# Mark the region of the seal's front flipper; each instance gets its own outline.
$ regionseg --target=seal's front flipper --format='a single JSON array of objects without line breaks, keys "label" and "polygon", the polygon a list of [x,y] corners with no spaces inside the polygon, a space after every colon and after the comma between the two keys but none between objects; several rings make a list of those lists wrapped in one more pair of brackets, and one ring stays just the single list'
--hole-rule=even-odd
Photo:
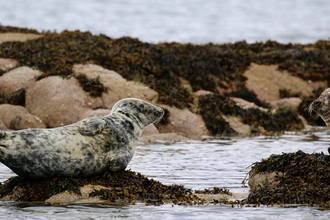
[{"label": "seal's front flipper", "polygon": [[98,118],[94,118],[90,119],[88,118],[84,120],[83,120],[79,126],[78,124],[78,130],[82,135],[89,136],[93,136],[98,134],[102,132],[107,126],[106,127],[106,122],[102,119]]}]

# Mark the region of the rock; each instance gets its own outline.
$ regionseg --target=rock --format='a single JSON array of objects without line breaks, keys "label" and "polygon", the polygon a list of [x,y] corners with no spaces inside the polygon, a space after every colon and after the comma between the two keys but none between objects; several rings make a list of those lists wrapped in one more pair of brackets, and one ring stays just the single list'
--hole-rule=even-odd
[{"label": "rock", "polygon": [[180,81],[180,87],[184,88],[188,91],[192,92],[193,90],[191,85],[188,80],[187,80],[182,77],[178,77],[178,78]]},{"label": "rock", "polygon": [[42,121],[41,119],[36,116],[29,113],[24,107],[15,105],[6,104],[2,104],[1,106],[0,104],[0,120],[2,120],[6,127],[10,129],[17,130],[32,128],[46,128],[46,126]]},{"label": "rock", "polygon": [[52,205],[59,205],[80,204],[100,204],[107,203],[107,201],[100,198],[100,196],[90,197],[89,195],[95,190],[100,190],[104,189],[107,190],[111,190],[111,188],[102,186],[100,185],[93,185],[89,184],[79,188],[80,192],[80,195],[76,193],[68,191],[63,192],[50,197],[50,198],[45,201],[45,204]]},{"label": "rock", "polygon": [[194,95],[200,96],[204,95],[213,94],[213,92],[205,90],[199,90],[193,93],[196,94]]},{"label": "rock", "polygon": [[151,124],[149,125],[144,128],[141,136],[150,135],[159,134],[159,132],[154,124]]},{"label": "rock", "polygon": [[0,59],[0,70],[5,71],[9,71],[11,69],[18,67],[20,65],[18,61],[13,59],[1,58]]},{"label": "rock", "polygon": [[43,37],[44,36],[40,34],[22,33],[13,33],[10,32],[6,33],[0,33],[0,44],[4,43],[2,42],[17,41],[23,42],[26,41],[36,39]]},{"label": "rock", "polygon": [[81,64],[77,64],[73,66],[73,73],[77,76],[81,74],[85,74],[88,79],[93,79],[98,78],[100,83],[108,90],[102,94],[102,99],[104,107],[111,109],[114,104],[121,99],[130,97],[142,99],[152,103],[156,103],[158,99],[158,93],[145,85],[141,83],[126,80],[119,74],[114,71],[108,70],[100,66],[92,64],[87,64],[83,65]]},{"label": "rock", "polygon": [[59,76],[50,76],[35,83],[26,90],[26,107],[30,113],[36,115],[41,118],[44,123],[49,127],[57,127],[74,123],[84,118],[89,110],[103,107],[102,101],[100,97],[94,98],[90,96],[85,92],[83,90],[78,81],[73,76],[69,79],[65,79]]},{"label": "rock", "polygon": [[248,70],[244,74],[247,78],[246,84],[246,88],[256,94],[259,100],[268,102],[272,101],[276,101],[280,99],[280,95],[279,90],[287,90],[293,93],[297,93],[307,97],[313,94],[313,90],[314,90],[320,87],[326,87],[326,82],[307,82],[298,77],[293,76],[286,71],[279,71],[277,65],[259,65],[252,63]]},{"label": "rock", "polygon": [[248,197],[246,201],[248,203],[269,205],[272,204],[298,204],[321,205],[329,202],[330,194],[330,190],[328,182],[330,169],[330,155],[326,154],[322,152],[309,154],[300,150],[292,153],[283,153],[280,155],[271,155],[267,158],[253,164],[250,169],[248,183],[251,189]]},{"label": "rock", "polygon": [[275,188],[280,182],[277,177],[280,177],[284,175],[282,172],[274,172],[266,173],[268,172],[264,172],[262,173],[258,173],[253,175],[249,177],[248,185],[249,185],[251,191],[255,192],[261,189],[266,187]]},{"label": "rock", "polygon": [[253,108],[259,109],[261,111],[267,112],[268,110],[268,109],[257,106],[255,103],[247,101],[241,98],[234,97],[230,97],[230,99],[234,101],[238,106],[244,109],[248,109]]},{"label": "rock", "polygon": [[236,116],[232,116],[228,115],[229,116],[222,115],[222,118],[227,122],[228,122],[231,128],[242,136],[246,137],[251,135],[251,126],[243,123],[241,118]]},{"label": "rock", "polygon": [[2,120],[0,120],[0,130],[4,130],[5,131],[9,130],[6,126]]},{"label": "rock", "polygon": [[287,107],[288,108],[292,111],[297,112],[298,110],[298,108],[302,101],[300,98],[294,97],[290,97],[292,98],[284,98],[277,101],[270,102],[271,105],[276,109]]},{"label": "rock", "polygon": [[193,113],[187,109],[179,109],[175,107],[170,107],[166,105],[158,105],[161,107],[168,110],[169,112],[169,119],[170,123],[163,125],[161,124],[157,125],[158,131],[161,133],[171,133],[173,132],[186,137],[194,139],[197,139],[204,135],[208,135],[210,134],[204,123],[204,122],[201,116]]},{"label": "rock", "polygon": [[86,113],[82,115],[83,118],[94,117],[99,117],[104,116],[110,114],[111,110],[107,109],[97,109],[93,110],[88,110],[85,112]]},{"label": "rock", "polygon": [[7,102],[11,99],[11,95],[16,92],[27,89],[29,86],[35,82],[37,77],[43,74],[41,73],[43,72],[38,71],[25,66],[24,66],[12,70],[0,76],[0,92],[1,96],[0,98],[4,101],[2,102]]}]

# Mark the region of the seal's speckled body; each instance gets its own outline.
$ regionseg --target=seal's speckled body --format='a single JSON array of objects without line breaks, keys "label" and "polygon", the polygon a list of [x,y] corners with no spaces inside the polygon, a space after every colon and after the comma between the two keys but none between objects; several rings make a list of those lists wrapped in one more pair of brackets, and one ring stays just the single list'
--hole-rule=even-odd
[{"label": "seal's speckled body", "polygon": [[137,99],[129,98],[121,100],[114,105],[110,114],[103,117],[94,117],[85,119],[73,124],[57,128],[49,129],[29,129],[10,132],[4,131],[0,131],[0,161],[11,169],[20,176],[30,178],[76,177],[86,177],[100,175],[109,172],[114,172],[125,169],[132,158],[135,150],[135,145],[142,132],[143,128],[152,123],[157,123],[162,117],[164,113],[162,109],[147,102]]}]

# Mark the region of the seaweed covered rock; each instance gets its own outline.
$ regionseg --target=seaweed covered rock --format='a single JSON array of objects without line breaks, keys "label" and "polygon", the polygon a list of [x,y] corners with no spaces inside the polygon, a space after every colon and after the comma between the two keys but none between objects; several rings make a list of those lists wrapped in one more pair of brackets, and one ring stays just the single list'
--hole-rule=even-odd
[{"label": "seaweed covered rock", "polygon": [[1,200],[30,201],[44,202],[53,205],[62,205],[76,203],[124,203],[133,204],[137,202],[143,202],[149,205],[160,205],[166,203],[182,204],[187,205],[200,204],[204,201],[193,195],[191,190],[178,185],[166,186],[155,180],[146,178],[142,174],[130,171],[121,171],[114,174],[109,178],[103,176],[90,178],[60,178],[50,179],[30,180],[19,177],[12,177],[0,186],[0,196]]},{"label": "seaweed covered rock", "polygon": [[249,173],[249,185],[251,190],[246,203],[258,203],[267,205],[274,204],[305,204],[314,205],[312,204],[324,205],[330,201],[330,155],[325,155],[322,153],[307,154],[302,151],[298,151],[294,153],[284,153],[281,155],[272,155],[268,158],[253,164]]},{"label": "seaweed covered rock", "polygon": [[111,109],[114,104],[121,99],[125,98],[132,97],[138,98],[149,102],[156,103],[158,99],[158,93],[147,86],[141,83],[132,81],[128,81],[115,71],[108,70],[98,65],[90,64],[77,64],[73,66],[73,73],[80,83],[83,89],[91,95],[95,97],[101,97],[102,99],[103,105],[107,108]]},{"label": "seaweed covered rock", "polygon": [[[287,108],[281,108],[276,111],[272,111],[271,109],[266,109],[258,107],[250,107],[246,108],[246,104],[242,105],[242,103],[237,104],[229,97],[219,94],[208,95],[200,96],[198,105],[201,112],[203,112],[202,116],[205,122],[206,126],[210,131],[212,135],[235,135],[240,130],[233,130],[234,126],[229,122],[233,120],[239,123],[237,127],[242,127],[243,125],[247,125],[251,128],[251,133],[261,133],[262,131],[273,132],[278,132],[296,130],[300,130],[304,127],[297,113],[296,113]],[[235,118],[229,116],[234,116]],[[290,121],[290,123],[286,122]]]}]

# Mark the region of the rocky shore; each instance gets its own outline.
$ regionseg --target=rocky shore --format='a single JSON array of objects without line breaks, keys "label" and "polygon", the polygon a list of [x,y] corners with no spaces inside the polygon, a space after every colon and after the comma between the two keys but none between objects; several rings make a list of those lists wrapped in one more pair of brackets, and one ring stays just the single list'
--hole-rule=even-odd
[{"label": "rocky shore", "polygon": [[311,45],[289,44],[281,44],[274,41],[250,44],[239,42],[231,44],[211,44],[200,45],[169,43],[150,44],[128,37],[113,39],[104,35],[95,35],[80,31],[56,33],[39,33],[34,30],[4,26],[0,26],[0,104],[5,116],[0,117],[2,128],[13,130],[38,127],[56,127],[72,123],[86,117],[107,114],[115,102],[125,97],[136,97],[159,105],[166,110],[166,116],[157,126],[146,129],[144,135],[152,135],[163,134],[159,137],[166,138],[165,133],[176,134],[179,139],[183,137],[197,139],[203,136],[209,136],[269,134],[287,131],[298,131],[309,125],[324,125],[317,117],[308,115],[307,106],[328,84],[329,66],[329,41],[319,41]]},{"label": "rocky shore", "polygon": [[[330,41],[319,41],[309,45],[295,44],[283,44],[273,41],[249,44],[243,41],[230,44],[208,44],[200,45],[172,43],[151,44],[128,37],[114,39],[104,35],[93,35],[89,32],[65,31],[58,33],[49,32],[41,33],[35,30],[5,26],[0,26],[0,130],[17,130],[29,128],[52,128],[70,124],[87,117],[106,115],[118,100],[129,97],[139,98],[158,105],[165,110],[165,116],[156,126],[150,125],[144,131],[140,141],[147,143],[159,139],[177,141],[188,139],[199,139],[206,136],[234,136],[269,135],[281,133],[285,131],[299,131],[310,125],[325,125],[317,115],[309,115],[308,106],[327,87],[330,74]],[[156,205],[163,200],[185,204],[200,204],[206,201],[180,186],[162,186],[135,173],[124,171],[121,176],[139,177],[140,187],[149,181],[158,186],[161,194],[150,194],[146,188],[127,189],[124,183],[121,189],[115,190],[117,186],[109,184],[112,180],[96,179],[89,180],[77,179],[48,180],[44,182],[38,183],[54,187],[40,192],[31,192],[31,186],[37,183],[15,177],[0,187],[0,198],[23,201],[45,201],[49,204],[61,204],[69,198],[73,198],[72,203],[96,198],[114,202],[110,198],[116,198],[113,193],[124,195],[117,200],[131,203],[137,200]],[[250,174],[252,193],[247,202],[264,204],[317,201],[303,195],[299,200],[274,199],[261,199],[254,194],[261,191],[258,184],[252,184],[253,180],[261,171],[255,172],[255,165]],[[272,179],[268,193],[274,191],[272,184],[278,186],[276,178],[290,174],[274,169],[270,173]],[[163,196],[174,190],[178,192],[177,197]],[[139,197],[133,196],[131,190],[140,190]],[[219,198],[211,201],[228,201]],[[58,194],[57,200],[50,199]],[[86,184],[88,189],[84,191]]]}]

